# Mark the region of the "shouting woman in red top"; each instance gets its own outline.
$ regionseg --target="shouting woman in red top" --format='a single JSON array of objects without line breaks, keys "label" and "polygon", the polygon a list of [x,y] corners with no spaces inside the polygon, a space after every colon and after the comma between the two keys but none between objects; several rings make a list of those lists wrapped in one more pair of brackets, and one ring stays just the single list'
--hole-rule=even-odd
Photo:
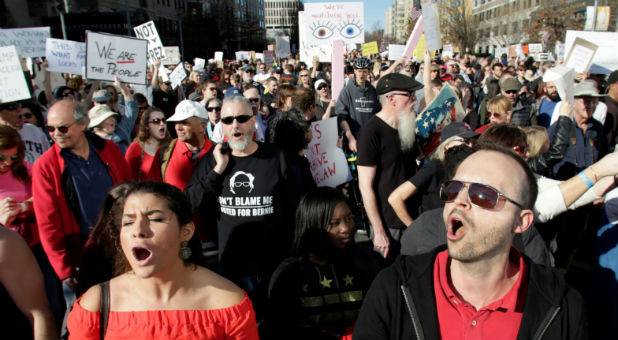
[{"label": "shouting woman in red top", "polygon": [[142,115],[138,134],[135,140],[128,148],[125,157],[132,172],[133,178],[139,181],[153,180],[157,181],[161,181],[161,173],[155,155],[160,146],[170,143],[171,138],[166,126],[166,122],[164,114],[161,110],[155,107],[149,107]]},{"label": "shouting woman in red top", "polygon": [[[108,314],[101,314],[101,286],[97,285],[88,290],[75,304],[68,318],[68,328],[71,339],[97,339],[101,338],[118,339],[257,339],[258,335],[255,317],[251,301],[241,289],[226,279],[201,266],[204,260],[193,222],[191,206],[185,195],[177,188],[161,182],[142,182],[136,184],[127,194],[121,223],[120,244],[127,263],[127,271],[109,281],[109,303]],[[107,317],[106,327],[100,327],[100,316]]]}]

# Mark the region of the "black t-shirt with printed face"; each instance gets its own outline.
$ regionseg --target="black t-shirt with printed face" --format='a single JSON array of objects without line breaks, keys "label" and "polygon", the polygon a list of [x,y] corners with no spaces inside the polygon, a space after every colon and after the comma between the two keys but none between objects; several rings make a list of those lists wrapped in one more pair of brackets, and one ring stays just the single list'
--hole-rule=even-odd
[{"label": "black t-shirt with printed face", "polygon": [[[406,227],[399,219],[388,202],[388,196],[401,184],[413,175],[416,170],[416,146],[407,151],[401,151],[398,132],[377,116],[372,116],[359,131],[358,148],[358,158],[357,165],[362,166],[377,166],[373,186],[383,223],[385,227],[402,229]],[[414,218],[417,214],[416,200],[408,200],[407,204],[409,213]]]}]

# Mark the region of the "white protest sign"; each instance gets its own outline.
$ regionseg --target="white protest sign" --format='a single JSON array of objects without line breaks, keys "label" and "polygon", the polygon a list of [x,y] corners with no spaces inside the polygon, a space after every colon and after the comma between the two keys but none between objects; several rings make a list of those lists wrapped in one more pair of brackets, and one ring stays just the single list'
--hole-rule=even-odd
[{"label": "white protest sign", "polygon": [[443,47],[442,55],[450,57],[453,57],[454,55],[453,45],[451,44],[445,44]]},{"label": "white protest sign", "polygon": [[437,8],[433,2],[429,2],[422,5],[423,15],[423,23],[425,35],[427,50],[432,51],[438,50],[441,46],[439,24],[436,13]]},{"label": "white protest sign", "polygon": [[564,61],[565,55],[565,44],[563,43],[556,43],[555,47],[555,51],[557,60]]},{"label": "white protest sign", "polygon": [[203,72],[206,61],[205,59],[199,58],[195,57],[197,58],[194,58],[194,63],[193,70],[201,72]]},{"label": "white protest sign", "polygon": [[147,50],[147,41],[135,38],[114,35],[87,31],[87,39],[86,77],[90,79],[107,80],[113,81],[116,76],[120,82],[139,84],[146,84],[146,74],[147,62],[146,58]]},{"label": "white protest sign", "polygon": [[46,47],[46,59],[48,63],[47,70],[51,72],[76,74],[77,75],[85,76],[85,67],[86,45],[85,43],[51,38],[48,37]]},{"label": "white protest sign", "polygon": [[165,51],[162,43],[158,34],[157,30],[153,21],[150,21],[141,25],[134,27],[134,31],[136,35],[139,39],[143,39],[148,41],[148,50],[147,55],[148,65],[154,64],[155,61],[165,58]]},{"label": "white protest sign", "polygon": [[249,60],[251,59],[251,55],[250,51],[236,51],[235,54],[236,60],[239,61],[245,60]]},{"label": "white protest sign", "polygon": [[178,46],[165,46],[164,48],[165,58],[161,58],[161,64],[164,65],[177,65],[181,60],[181,58]]},{"label": "white protest sign", "polygon": [[172,88],[175,89],[178,87],[187,76],[183,63],[181,61],[174,69],[169,76],[169,78],[172,84]]},{"label": "white protest sign", "polygon": [[255,58],[256,60],[259,59],[263,61],[264,61],[264,54],[262,53],[255,53]]},{"label": "white protest sign", "polygon": [[[343,40],[345,44],[350,43],[364,43],[364,6],[363,2],[332,2],[328,3],[304,3],[304,11],[305,21],[303,26],[307,28],[304,35],[307,46],[312,46],[326,44],[331,45],[333,40]],[[299,28],[302,26],[299,21]]]},{"label": "white protest sign", "polygon": [[167,82],[171,79],[169,77],[170,71],[168,68],[162,65],[159,68],[159,72],[158,72],[160,77],[163,82]]},{"label": "white protest sign", "polygon": [[300,60],[304,62],[308,65],[312,65],[312,61],[314,56],[318,57],[320,62],[331,62],[333,50],[331,45],[319,45],[321,46],[301,47],[300,51]]},{"label": "white protest sign", "polygon": [[276,42],[276,56],[280,58],[285,58],[287,57],[291,54],[290,49],[289,37],[287,36],[278,36],[275,38]]},{"label": "white protest sign", "polygon": [[590,67],[593,58],[598,48],[598,46],[585,40],[580,38],[576,38],[572,45],[566,57],[565,66],[572,68],[575,72],[580,73],[587,72]]},{"label": "white protest sign", "polygon": [[529,54],[533,54],[542,53],[542,44],[538,43],[530,43],[529,45],[528,43],[529,53]]},{"label": "white protest sign", "polygon": [[268,66],[269,66],[273,65],[274,61],[274,51],[266,50],[264,50],[263,53],[264,58],[263,62]]},{"label": "white protest sign", "polygon": [[423,34],[424,28],[423,21],[423,17],[424,16],[420,15],[417,20],[413,29],[407,41],[404,49],[403,56],[407,59],[412,59],[415,49],[420,39]]},{"label": "white protest sign", "polygon": [[30,98],[31,96],[23,72],[20,59],[15,46],[6,46],[4,47],[0,47],[0,103],[11,102]]},{"label": "white protest sign", "polygon": [[336,145],[338,140],[337,123],[337,117],[317,121],[311,124],[311,129],[313,138],[304,153],[310,164],[310,168],[315,182],[319,187],[324,186],[335,187],[351,180],[352,178],[344,152]]},{"label": "white protest sign", "polygon": [[217,61],[223,61],[223,53],[222,51],[218,51],[214,53],[214,60]]},{"label": "white protest sign", "polygon": [[401,56],[403,55],[405,49],[405,45],[389,44],[388,51],[388,59],[391,60],[395,60]]},{"label": "white protest sign", "polygon": [[572,68],[563,66],[555,66],[555,67],[548,69],[543,76],[543,82],[554,82],[558,93],[563,100],[567,100],[572,106],[574,102],[574,90],[573,86],[574,78],[574,72]]},{"label": "white protest sign", "polygon": [[599,73],[608,74],[612,71],[618,69],[618,59],[616,56],[616,46],[618,46],[618,32],[597,32],[575,31],[568,30],[566,34],[565,43],[565,51],[570,51],[571,48],[576,38],[578,37],[583,39],[598,46],[596,53],[592,59],[592,63],[590,71],[592,73]]},{"label": "white protest sign", "polygon": [[502,55],[503,54],[504,54],[508,55],[509,51],[508,47],[499,47],[494,50],[494,57],[500,59]]},{"label": "white protest sign", "polygon": [[46,46],[46,39],[51,37],[50,32],[50,27],[34,27],[30,28],[0,29],[0,46],[9,46],[13,45],[15,46],[20,57],[38,57],[45,56]]}]

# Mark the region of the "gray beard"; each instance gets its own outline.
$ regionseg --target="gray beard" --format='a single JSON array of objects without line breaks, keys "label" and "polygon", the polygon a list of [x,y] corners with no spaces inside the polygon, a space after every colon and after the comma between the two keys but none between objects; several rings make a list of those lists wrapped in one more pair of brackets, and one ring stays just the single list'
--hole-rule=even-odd
[{"label": "gray beard", "polygon": [[416,118],[416,114],[413,110],[409,112],[401,113],[398,117],[398,134],[400,142],[400,146],[402,151],[407,151],[413,148],[415,142]]}]

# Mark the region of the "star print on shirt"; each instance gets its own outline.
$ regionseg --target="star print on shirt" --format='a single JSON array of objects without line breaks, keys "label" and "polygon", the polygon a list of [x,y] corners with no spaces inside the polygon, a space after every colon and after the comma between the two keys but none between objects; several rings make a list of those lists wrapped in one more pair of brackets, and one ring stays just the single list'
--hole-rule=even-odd
[{"label": "star print on shirt", "polygon": [[320,283],[324,288],[331,288],[331,282],[334,280],[328,280],[326,276],[324,276]]},{"label": "star print on shirt", "polygon": [[345,286],[349,286],[347,285],[353,286],[353,279],[355,279],[348,274],[345,274],[347,275],[343,278],[345,282]]}]

